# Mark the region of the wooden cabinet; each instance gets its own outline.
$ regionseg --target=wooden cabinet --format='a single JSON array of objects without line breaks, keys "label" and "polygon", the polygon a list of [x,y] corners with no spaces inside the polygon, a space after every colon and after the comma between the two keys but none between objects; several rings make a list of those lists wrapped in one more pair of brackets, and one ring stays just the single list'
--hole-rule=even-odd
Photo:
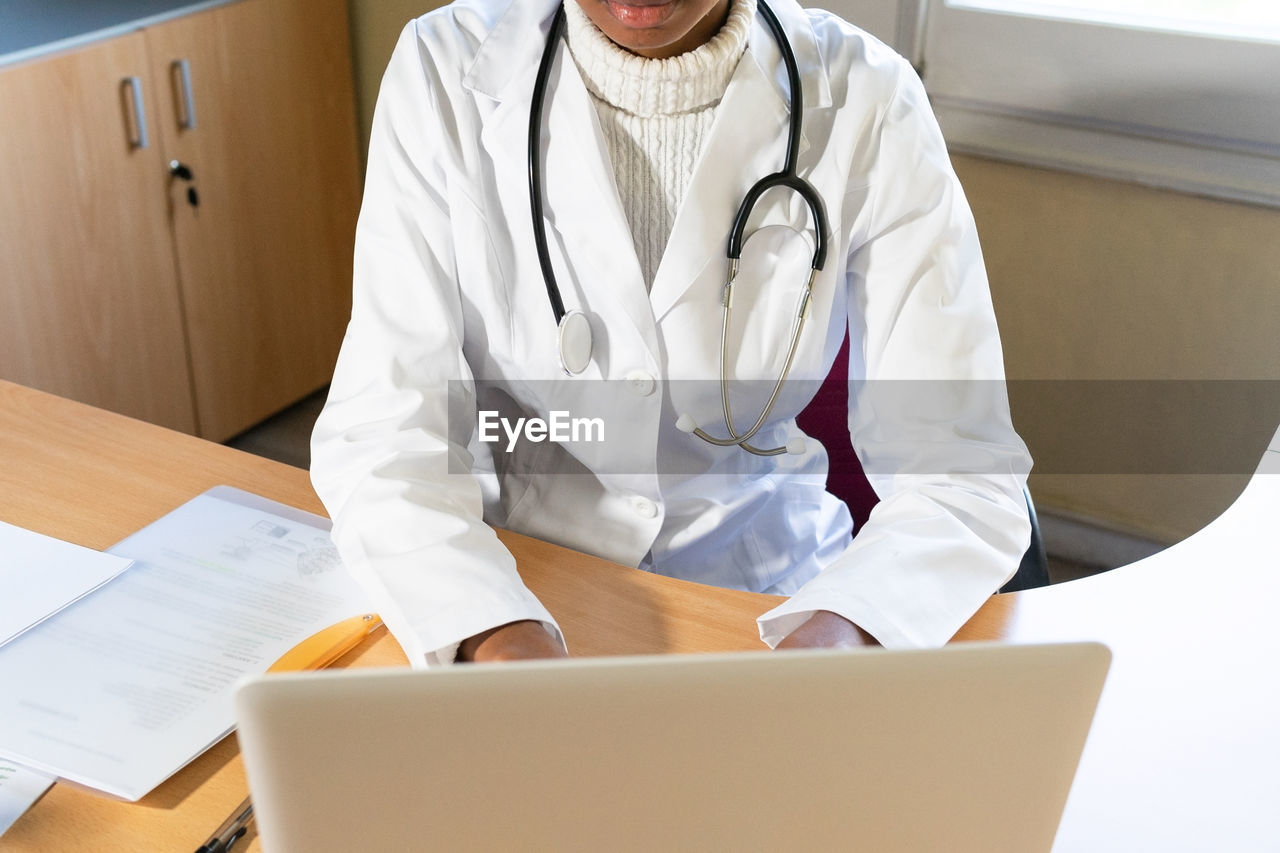
[{"label": "wooden cabinet", "polygon": [[[159,120],[168,155],[191,168],[200,206],[187,203],[185,181],[176,181],[171,189],[174,238],[181,279],[197,413],[202,434],[221,441],[328,382],[349,313],[352,245],[359,199],[354,105],[345,0],[247,0],[169,22],[147,31],[153,78],[173,96],[161,99]],[[195,122],[192,129],[181,129],[186,112],[182,63],[187,63]]]},{"label": "wooden cabinet", "polygon": [[147,51],[142,34],[132,34],[64,55],[0,71],[0,377],[189,432],[197,427],[188,373],[181,304],[168,217],[167,179],[152,139],[147,149],[133,145],[134,79],[144,115],[155,114],[154,88],[147,84]]},{"label": "wooden cabinet", "polygon": [[[242,0],[156,24],[136,33],[0,72],[0,115],[6,116],[0,146],[0,376],[222,441],[326,383],[349,315],[351,248],[358,202],[358,161],[345,0]],[[148,148],[137,148],[138,112],[145,113]]]}]

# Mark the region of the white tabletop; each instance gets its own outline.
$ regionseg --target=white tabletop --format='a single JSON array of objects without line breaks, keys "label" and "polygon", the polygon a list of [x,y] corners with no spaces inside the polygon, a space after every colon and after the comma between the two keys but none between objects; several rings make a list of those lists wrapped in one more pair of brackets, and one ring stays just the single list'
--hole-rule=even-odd
[{"label": "white tabletop", "polygon": [[1113,663],[1059,831],[1054,853],[1133,853],[1135,839],[1142,839],[1142,849],[1173,853],[1227,850],[1237,853],[1280,852],[1280,550],[1275,543],[1280,511],[1280,435],[1278,431],[1253,478],[1231,508],[1197,534],[1155,555],[1115,571],[1022,594],[1012,634],[1019,642],[1098,639],[1112,647]]}]

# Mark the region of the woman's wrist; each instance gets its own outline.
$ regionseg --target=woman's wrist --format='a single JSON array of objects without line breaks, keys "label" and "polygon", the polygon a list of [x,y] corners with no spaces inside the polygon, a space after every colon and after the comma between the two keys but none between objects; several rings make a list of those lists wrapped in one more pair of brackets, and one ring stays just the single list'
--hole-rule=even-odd
[{"label": "woman's wrist", "polygon": [[878,641],[871,635],[851,621],[831,611],[819,610],[778,644],[778,649],[819,648],[852,648],[879,645]]},{"label": "woman's wrist", "polygon": [[563,646],[540,622],[532,620],[522,620],[496,627],[464,640],[459,647],[456,661],[461,662],[491,662],[566,657],[567,653]]}]

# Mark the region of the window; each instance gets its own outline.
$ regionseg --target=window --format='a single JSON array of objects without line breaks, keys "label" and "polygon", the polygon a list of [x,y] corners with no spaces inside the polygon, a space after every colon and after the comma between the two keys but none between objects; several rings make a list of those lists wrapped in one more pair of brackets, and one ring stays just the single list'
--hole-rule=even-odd
[{"label": "window", "polygon": [[1080,171],[1208,195],[1280,206],[1280,43],[1280,3],[1271,0],[927,0],[921,60],[926,85],[951,149],[1032,164]]},{"label": "window", "polygon": [[1164,29],[1202,35],[1233,36],[1254,38],[1269,29],[1279,31],[1271,34],[1272,40],[1280,38],[1280,6],[1272,0],[1055,0],[1036,2],[1029,0],[973,0],[967,1],[953,4],[978,9],[1028,14],[1035,16],[1099,22],[1143,28]]},{"label": "window", "polygon": [[916,64],[925,0],[801,0],[802,5],[826,8],[890,45]]}]

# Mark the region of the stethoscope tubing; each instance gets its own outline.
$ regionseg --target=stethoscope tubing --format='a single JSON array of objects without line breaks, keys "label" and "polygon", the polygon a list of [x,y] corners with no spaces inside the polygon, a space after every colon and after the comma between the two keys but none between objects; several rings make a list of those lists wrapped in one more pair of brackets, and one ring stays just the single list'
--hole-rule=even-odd
[{"label": "stethoscope tubing", "polygon": [[779,20],[764,0],[758,0],[757,7],[770,30],[779,49],[787,75],[790,101],[787,148],[783,169],[759,180],[747,192],[736,215],[730,233],[727,255],[731,259],[740,259],[747,222],[759,198],[768,190],[779,186],[788,188],[799,194],[809,208],[814,221],[815,231],[815,248],[811,268],[819,271],[825,266],[827,225],[825,209],[821,198],[811,184],[798,175],[798,159],[804,109],[803,92],[796,58]]},{"label": "stethoscope tubing", "polygon": [[553,16],[548,36],[548,48],[544,50],[535,79],[531,106],[528,139],[528,173],[532,219],[536,247],[540,266],[551,307],[557,326],[561,323],[566,313],[549,255],[545,230],[545,220],[542,196],[541,151],[541,129],[546,87],[556,52],[551,48],[562,36],[565,26],[565,10],[562,2]]},{"label": "stethoscope tubing", "polygon": [[[723,295],[720,358],[720,375],[722,410],[729,439],[716,438],[703,430],[682,416],[677,426],[716,446],[737,446],[755,455],[768,456],[797,451],[793,446],[762,449],[748,443],[763,427],[777,400],[794,361],[805,320],[816,274],[825,265],[827,224],[823,201],[811,184],[799,176],[797,169],[803,117],[803,96],[797,60],[778,18],[764,0],[756,4],[773,36],[783,60],[788,80],[790,104],[786,158],[782,170],[765,176],[750,187],[737,212],[730,231],[727,250],[730,267]],[[760,197],[774,187],[783,187],[798,193],[807,206],[814,223],[815,245],[810,274],[798,309],[785,362],[764,408],[749,430],[739,433],[734,422],[728,393],[727,354],[733,283],[741,256],[746,224]],[[528,141],[528,173],[532,224],[539,263],[559,334],[561,365],[570,376],[580,373],[590,360],[591,338],[589,324],[581,311],[566,312],[550,259],[546,237],[542,187],[541,136],[546,89],[558,44],[566,26],[563,2],[557,8],[550,25],[546,44],[535,78],[531,102]],[[566,354],[566,340],[575,340],[580,344],[571,357]]]}]

